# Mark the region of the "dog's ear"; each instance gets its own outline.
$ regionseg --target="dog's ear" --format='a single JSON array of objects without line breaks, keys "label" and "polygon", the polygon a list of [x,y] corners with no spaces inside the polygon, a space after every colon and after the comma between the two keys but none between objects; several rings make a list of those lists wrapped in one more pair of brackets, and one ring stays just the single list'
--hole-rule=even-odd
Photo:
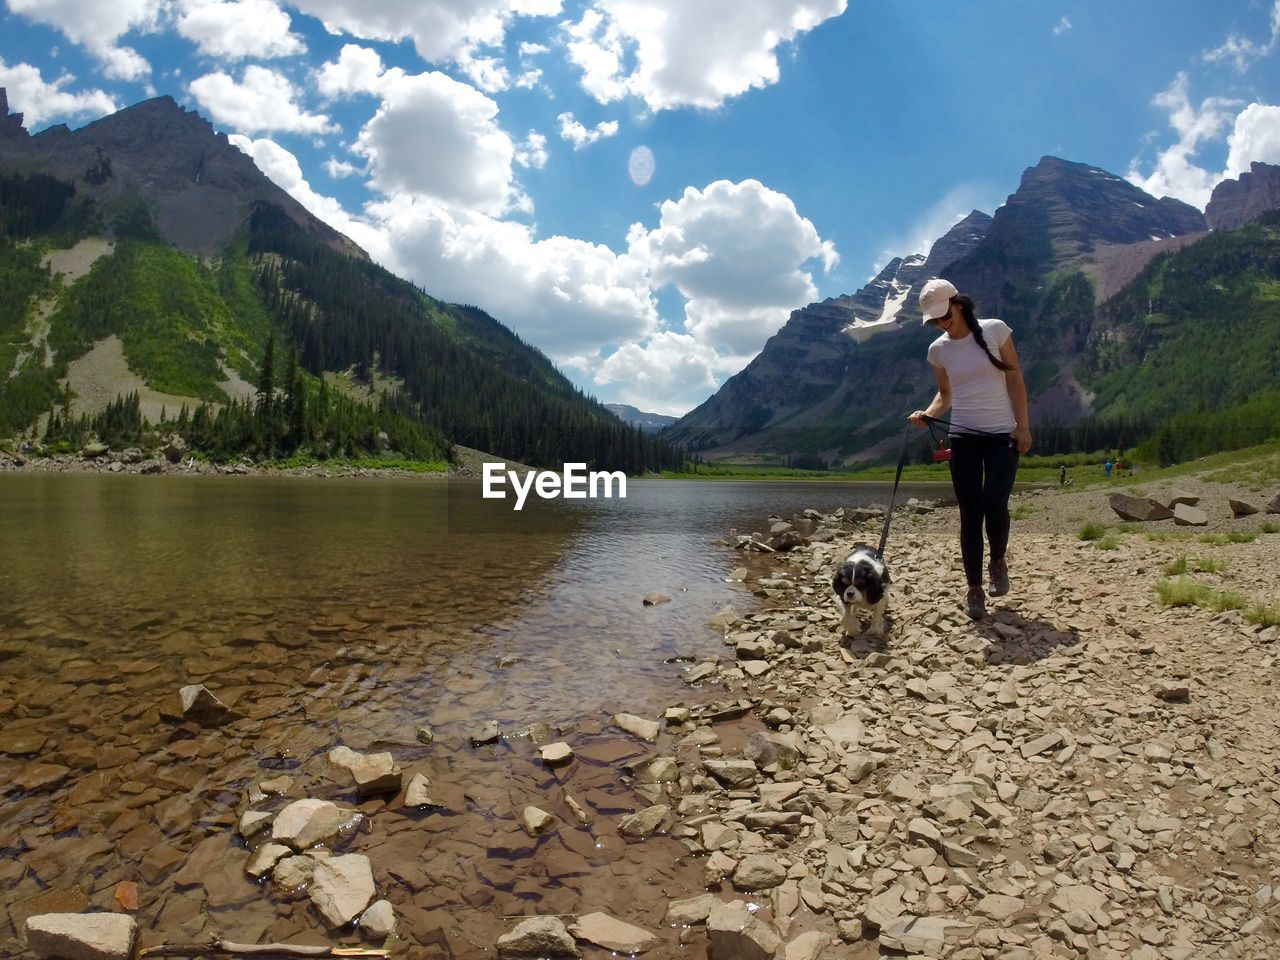
[{"label": "dog's ear", "polygon": [[832,589],[839,595],[843,595],[846,588],[852,584],[853,580],[853,565],[848,563],[844,563],[838,569],[832,580]]},{"label": "dog's ear", "polygon": [[890,585],[892,581],[888,568],[884,566],[883,570],[882,583],[886,586]]}]

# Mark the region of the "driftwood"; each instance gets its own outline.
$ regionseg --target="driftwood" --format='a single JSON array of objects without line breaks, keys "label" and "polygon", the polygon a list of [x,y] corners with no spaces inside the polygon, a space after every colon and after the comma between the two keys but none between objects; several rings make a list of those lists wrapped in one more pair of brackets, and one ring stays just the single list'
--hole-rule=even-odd
[{"label": "driftwood", "polygon": [[386,960],[391,954],[387,949],[358,947],[337,947],[326,945],[309,945],[284,943],[252,944],[236,943],[225,939],[202,944],[164,944],[145,948],[138,952],[138,960],[150,957],[172,956],[177,957],[216,957],[222,955],[263,958],[277,957],[292,958],[344,958],[376,960]]}]

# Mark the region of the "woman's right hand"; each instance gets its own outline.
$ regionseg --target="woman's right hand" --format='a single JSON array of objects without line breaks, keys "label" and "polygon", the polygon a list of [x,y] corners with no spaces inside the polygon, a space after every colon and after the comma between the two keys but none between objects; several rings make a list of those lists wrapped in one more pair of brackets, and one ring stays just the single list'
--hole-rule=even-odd
[{"label": "woman's right hand", "polygon": [[916,410],[909,415],[908,418],[909,422],[918,427],[923,427],[927,426],[926,413],[922,410]]}]

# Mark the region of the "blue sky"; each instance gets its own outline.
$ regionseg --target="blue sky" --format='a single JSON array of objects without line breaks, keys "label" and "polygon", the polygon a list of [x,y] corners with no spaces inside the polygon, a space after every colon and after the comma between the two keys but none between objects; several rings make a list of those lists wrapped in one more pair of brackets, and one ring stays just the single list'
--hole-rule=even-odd
[{"label": "blue sky", "polygon": [[74,127],[147,97],[166,94],[209,119],[310,210],[361,243],[378,261],[443,299],[480,305],[550,356],[575,382],[600,399],[676,415],[694,407],[750,360],[796,307],[858,290],[890,257],[920,252],[972,208],[993,212],[1043,154],[1089,163],[1202,208],[1214,184],[1258,161],[1280,163],[1280,0],[1129,0],[1102,2],[871,3],[827,0],[111,0],[6,0],[0,20],[0,83],[33,132],[60,121]]}]

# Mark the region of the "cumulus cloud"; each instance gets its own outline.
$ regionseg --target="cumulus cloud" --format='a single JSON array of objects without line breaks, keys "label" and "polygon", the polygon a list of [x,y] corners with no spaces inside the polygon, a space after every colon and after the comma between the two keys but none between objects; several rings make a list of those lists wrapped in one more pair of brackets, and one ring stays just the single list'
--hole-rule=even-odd
[{"label": "cumulus cloud", "polygon": [[1280,165],[1280,106],[1256,103],[1245,108],[1235,119],[1232,132],[1228,138],[1229,151],[1223,177],[1236,177],[1243,172],[1247,172],[1254,161]]},{"label": "cumulus cloud", "polygon": [[231,60],[250,58],[267,59],[292,56],[305,52],[305,45],[300,37],[292,33],[290,16],[271,0],[186,0],[176,22],[178,33],[195,43],[201,53],[210,57]]},{"label": "cumulus cloud", "polygon": [[647,267],[655,289],[672,283],[686,300],[684,330],[721,352],[751,354],[786,321],[790,311],[817,298],[817,289],[805,265],[818,258],[828,271],[839,260],[831,243],[822,241],[812,223],[799,215],[791,199],[751,179],[740,183],[718,181],[701,190],[689,187],[679,200],[661,204],[659,225],[651,231],[636,223],[628,233],[629,254]]},{"label": "cumulus cloud", "polygon": [[1218,141],[1233,122],[1241,101],[1217,97],[1205,98],[1198,107],[1191,103],[1188,93],[1189,79],[1184,71],[1178,75],[1170,87],[1156,96],[1153,104],[1169,111],[1169,123],[1178,136],[1177,142],[1160,152],[1150,174],[1142,175],[1136,160],[1127,175],[1129,180],[1155,197],[1172,196],[1203,209],[1220,176],[1195,163],[1194,157],[1204,144]]},{"label": "cumulus cloud", "polygon": [[1258,42],[1239,34],[1232,34],[1218,47],[1204,53],[1203,59],[1208,62],[1228,61],[1240,72],[1245,72],[1255,61],[1271,54],[1280,40],[1280,0],[1275,0],[1271,13],[1270,36],[1266,42]]},{"label": "cumulus cloud", "polygon": [[628,403],[646,411],[675,416],[682,415],[719,387],[723,380],[742,369],[751,359],[751,355],[721,355],[715,348],[691,335],[663,329],[644,342],[624,344],[602,362],[594,362],[589,358],[575,358],[579,367],[591,372],[593,382],[600,386],[610,386],[620,402]]},{"label": "cumulus cloud", "polygon": [[331,156],[324,164],[324,167],[329,176],[334,179],[342,179],[354,175],[359,172],[359,168],[347,161],[343,161]]},{"label": "cumulus cloud", "polygon": [[593,128],[588,128],[576,119],[571,112],[565,112],[557,116],[561,138],[572,143],[576,151],[601,139],[616,135],[619,129],[619,123],[615,121],[602,121]]},{"label": "cumulus cloud", "polygon": [[0,58],[0,87],[6,88],[10,111],[24,113],[24,126],[31,131],[52,121],[86,117],[96,117],[115,112],[117,106],[110,96],[100,89],[72,92],[65,89],[76,79],[68,72],[50,81],[45,81],[37,67],[24,63],[8,65]]},{"label": "cumulus cloud", "polygon": [[166,0],[30,0],[7,0],[9,12],[57,29],[71,41],[82,46],[103,64],[103,72],[111,79],[138,81],[150,73],[150,64],[133,49],[116,43],[121,36],[133,31],[148,32],[156,28]]},{"label": "cumulus cloud", "polygon": [[1071,30],[1073,25],[1068,17],[1064,15],[1055,25],[1052,29],[1054,36],[1060,36]]},{"label": "cumulus cloud", "polygon": [[375,50],[353,44],[346,44],[341,49],[338,60],[324,63],[315,73],[316,88],[326,99],[333,100],[359,94],[379,94],[385,82],[395,81],[406,75],[397,67],[389,71],[385,69],[381,57]]},{"label": "cumulus cloud", "polygon": [[419,55],[428,62],[461,61],[479,47],[496,47],[503,43],[509,25],[516,16],[554,16],[560,12],[561,0],[436,0],[426,3],[415,0],[379,0],[375,4],[364,0],[295,0],[293,5],[302,12],[321,19],[329,33],[350,35],[366,39],[395,41],[411,39]]},{"label": "cumulus cloud", "polygon": [[766,87],[779,79],[778,48],[845,10],[848,0],[784,0],[744,4],[737,0],[703,0],[697,4],[681,0],[596,0],[576,23],[566,23],[568,57],[582,72],[582,87],[602,104],[631,95],[642,99],[652,111],[687,106],[713,108],[750,89]]},{"label": "cumulus cloud", "polygon": [[245,67],[240,83],[221,70],[197,78],[188,85],[189,92],[217,122],[228,124],[238,131],[249,134],[272,131],[321,134],[337,130],[325,115],[307,113],[295,102],[296,92],[291,82],[281,73],[256,65]]},{"label": "cumulus cloud", "polygon": [[542,169],[546,166],[549,156],[546,146],[547,140],[545,136],[535,131],[530,131],[526,139],[517,147],[514,157],[515,161],[522,166],[535,169]]},{"label": "cumulus cloud", "polygon": [[592,354],[610,345],[641,339],[658,329],[658,318],[643,267],[628,256],[615,254],[608,247],[562,236],[535,239],[531,227],[445,206],[430,198],[394,196],[368,206],[365,215],[381,229],[387,266],[421,284],[434,295],[449,301],[479,304],[534,344],[553,355]]},{"label": "cumulus cloud", "polygon": [[369,159],[370,184],[386,195],[405,194],[433,198],[443,203],[495,216],[513,209],[527,209],[528,202],[514,182],[512,166],[517,149],[510,136],[496,123],[498,105],[484,94],[439,72],[389,78],[386,73],[379,82],[383,103],[357,136],[352,152]]}]

